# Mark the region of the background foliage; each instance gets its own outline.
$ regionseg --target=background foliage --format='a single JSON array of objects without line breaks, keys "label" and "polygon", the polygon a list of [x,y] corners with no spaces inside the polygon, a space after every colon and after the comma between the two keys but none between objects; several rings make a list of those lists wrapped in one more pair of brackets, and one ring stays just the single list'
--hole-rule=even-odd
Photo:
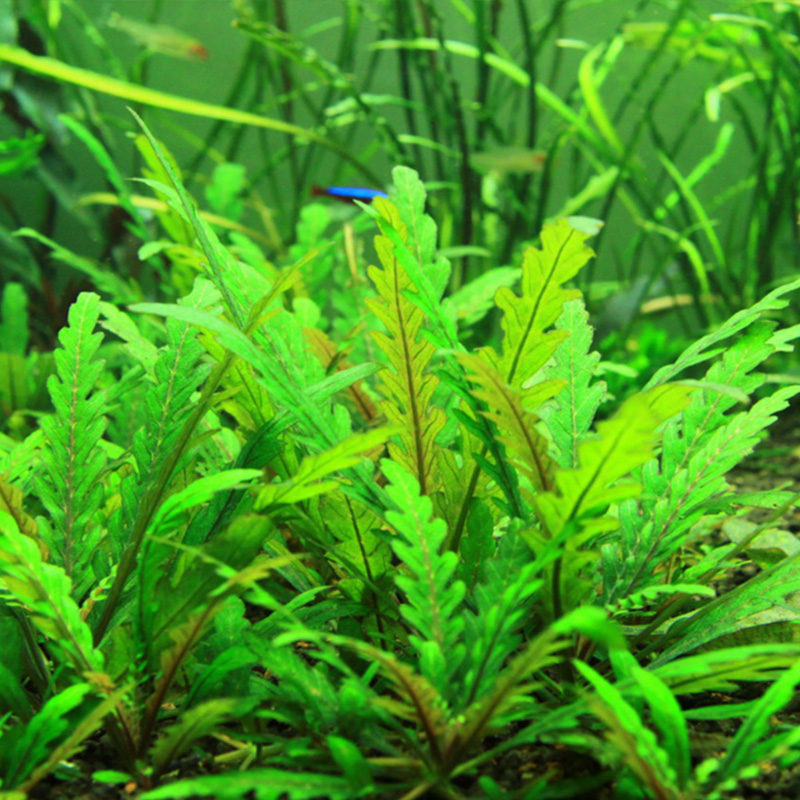
[{"label": "background foliage", "polygon": [[[737,491],[729,477],[797,396],[793,299],[798,230],[797,9],[790,2],[712,9],[690,2],[624,4],[601,32],[572,35],[595,6],[560,1],[534,14],[526,2],[340,2],[309,25],[290,3],[234,2],[227,8],[242,55],[224,68],[231,87],[224,103],[152,79],[164,63],[216,76],[214,41],[171,26],[159,2],[144,20],[75,0],[0,0],[0,254],[0,626],[7,654],[0,666],[0,794],[8,800],[116,786],[147,800],[184,797],[551,797],[603,791],[614,797],[722,798],[774,763],[790,771],[800,752],[791,714],[797,682],[797,538],[777,525],[798,496],[787,481],[760,491]],[[369,206],[310,199],[311,186],[358,182],[388,191]],[[542,758],[528,777],[502,769],[508,753],[535,753]],[[663,110],[678,86],[680,115]]]}]

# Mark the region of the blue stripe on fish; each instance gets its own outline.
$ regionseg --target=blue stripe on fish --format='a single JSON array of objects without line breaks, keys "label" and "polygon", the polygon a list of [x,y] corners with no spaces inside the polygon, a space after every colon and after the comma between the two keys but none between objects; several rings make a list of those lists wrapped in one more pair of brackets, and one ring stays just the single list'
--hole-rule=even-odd
[{"label": "blue stripe on fish", "polygon": [[314,186],[312,189],[312,194],[317,195],[325,195],[344,200],[359,200],[367,202],[371,201],[377,197],[388,198],[388,194],[382,190],[360,187],[338,186],[332,186],[324,187]]}]

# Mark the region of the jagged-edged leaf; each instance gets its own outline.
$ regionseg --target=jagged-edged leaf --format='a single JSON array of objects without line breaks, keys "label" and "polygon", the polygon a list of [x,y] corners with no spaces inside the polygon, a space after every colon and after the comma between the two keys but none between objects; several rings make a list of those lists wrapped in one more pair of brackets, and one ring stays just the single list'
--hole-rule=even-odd
[{"label": "jagged-edged leaf", "polygon": [[[346,352],[337,351],[335,344],[325,332],[316,328],[306,328],[304,332],[308,340],[311,344],[325,369],[327,375],[333,371],[340,372],[347,368],[347,356]],[[374,419],[377,413],[373,402],[360,386],[359,381],[355,381],[346,388],[353,405],[367,423]]]},{"label": "jagged-edged leaf", "polygon": [[475,278],[450,295],[450,301],[457,311],[458,319],[466,326],[472,325],[484,317],[492,309],[494,295],[499,288],[504,286],[511,287],[520,279],[521,269],[514,267],[500,267],[488,270]]},{"label": "jagged-edged leaf", "polygon": [[519,487],[519,477],[502,444],[496,426],[482,413],[483,405],[470,390],[466,374],[457,376],[447,376],[442,372],[443,380],[464,399],[465,405],[453,411],[461,426],[462,452],[459,456],[445,449],[440,456],[440,472],[442,476],[442,515],[449,523],[448,549],[457,549],[464,531],[473,497],[489,500],[490,482],[494,482],[496,487],[491,496],[492,501],[508,515],[517,518],[524,518],[526,514]]},{"label": "jagged-edged leaf", "polygon": [[105,394],[94,388],[104,366],[95,356],[103,337],[93,332],[99,316],[99,296],[83,292],[69,310],[69,326],[61,330],[59,338],[63,348],[55,351],[56,373],[49,378],[48,387],[55,410],[55,415],[42,419],[41,426],[48,444],[42,451],[42,469],[37,478],[37,489],[51,519],[41,518],[40,531],[54,562],[62,566],[72,578],[76,593],[81,595],[90,584],[89,561],[101,535],[96,516],[102,500],[103,489],[100,482],[106,463],[105,451],[98,444],[106,429]]},{"label": "jagged-edged leaf", "polygon": [[461,605],[465,592],[464,583],[454,579],[458,558],[454,552],[440,552],[446,536],[444,521],[434,518],[431,499],[422,494],[417,480],[400,465],[385,459],[381,468],[390,482],[386,490],[396,509],[387,512],[387,519],[394,529],[395,535],[391,540],[392,548],[405,569],[394,580],[404,593],[407,601],[399,611],[416,632],[409,638],[420,657],[420,672],[445,696],[452,696],[454,689],[452,679],[461,666],[464,650],[461,638],[463,627]]},{"label": "jagged-edged leaf", "polygon": [[[445,713],[445,704],[439,691],[430,681],[408,664],[401,661],[393,654],[365,642],[350,638],[336,635],[325,636],[325,641],[337,646],[348,649],[362,656],[365,660],[377,663],[394,686],[404,703],[390,703],[383,697],[380,706],[387,706],[394,716],[414,721],[418,723],[427,736],[427,744],[435,760],[440,763],[443,755],[441,748],[441,737],[447,730],[450,724]],[[297,634],[287,634],[288,640],[300,638]],[[307,638],[308,634],[304,633],[302,638]]]},{"label": "jagged-edged leaf", "polygon": [[[227,491],[216,492],[210,502],[194,515],[183,539],[186,545],[198,545],[224,530],[237,508],[245,492],[244,488],[233,488]],[[272,422],[268,422],[252,435],[243,446],[234,462],[230,464],[230,469],[263,469],[280,453],[282,446],[278,429]]]},{"label": "jagged-edged leaf", "polygon": [[537,509],[548,533],[557,538],[569,522],[638,493],[641,487],[634,483],[618,483],[621,479],[652,457],[653,449],[659,438],[658,430],[665,421],[678,414],[688,402],[691,389],[680,385],[672,385],[636,395],[628,399],[612,418],[597,425],[598,438],[586,441],[578,448],[579,468],[571,470],[559,470],[555,477],[556,490],[536,497]]},{"label": "jagged-edged leaf", "polygon": [[[390,443],[389,452],[392,458],[415,476],[424,494],[432,494],[438,482],[438,448],[435,440],[445,423],[444,412],[431,402],[439,381],[428,369],[436,348],[420,334],[425,318],[424,313],[405,296],[405,290],[413,290],[414,286],[396,253],[398,247],[385,234],[375,238],[375,244],[382,267],[372,266],[367,270],[378,292],[378,297],[366,300],[369,308],[386,328],[386,332],[373,331],[373,338],[388,359],[389,366],[381,372],[381,392],[384,397],[379,409],[399,430],[400,444]],[[376,202],[377,209],[389,222],[405,244],[410,235],[393,204],[379,198]],[[418,242],[417,247],[428,247]]]},{"label": "jagged-edged leaf", "polygon": [[465,706],[484,695],[502,669],[506,660],[517,648],[521,641],[521,627],[543,582],[536,577],[544,565],[544,561],[537,561],[523,538],[510,531],[502,537],[494,553],[486,554],[482,564],[483,580],[474,589],[475,612],[466,614],[464,639],[468,654],[468,668],[464,679],[465,693],[464,702]]},{"label": "jagged-edged leaf", "polygon": [[601,532],[613,530],[619,525],[616,516],[606,513],[612,504],[636,497],[641,493],[641,484],[626,478],[652,457],[663,423],[680,412],[686,406],[691,388],[678,385],[668,385],[630,397],[611,418],[598,424],[596,437],[584,441],[578,448],[579,466],[575,469],[560,469],[555,472],[554,489],[536,495],[532,500],[542,528],[525,534],[536,551],[549,541],[564,547],[564,555],[553,567],[552,594],[543,598],[542,612],[545,617],[558,617],[562,611],[579,605],[591,589],[583,573],[588,565],[598,559],[597,551],[585,546]]},{"label": "jagged-edged leaf", "polygon": [[[300,729],[320,734],[335,733],[346,737],[358,729],[364,736],[377,731],[377,720],[386,721],[389,717],[378,697],[363,680],[354,673],[326,642],[353,649],[367,660],[380,663],[385,660],[397,669],[387,672],[391,680],[398,670],[415,681],[424,682],[410,667],[399,663],[394,656],[363,642],[339,636],[324,635],[298,626],[268,642],[261,637],[251,639],[250,644],[270,673],[277,678],[277,683],[262,687],[268,696],[276,701],[268,713],[261,712],[260,716],[290,722]],[[313,642],[319,646],[312,653],[317,662],[310,665],[309,660],[284,645],[298,641]],[[336,680],[331,668],[346,676],[342,681]]]},{"label": "jagged-edged leaf", "polygon": [[[441,295],[449,269],[446,259],[432,255],[432,238],[436,230],[432,219],[424,215],[425,189],[417,174],[404,166],[393,170],[398,185],[393,196],[398,204],[400,222],[404,227],[403,233],[395,229],[393,219],[377,210],[385,207],[379,201],[375,207],[363,206],[364,210],[376,220],[384,237],[394,246],[394,254],[414,287],[403,290],[403,297],[421,311],[428,327],[421,329],[420,334],[442,351],[445,365],[437,375],[449,391],[461,397],[468,407],[453,410],[464,428],[464,468],[467,476],[458,481],[460,492],[452,481],[438,497],[440,509],[445,518],[454,520],[447,547],[457,549],[466,524],[472,499],[475,495],[484,496],[483,489],[490,479],[496,482],[505,499],[495,498],[496,503],[512,516],[522,517],[524,513],[519,494],[516,475],[507,460],[491,423],[481,415],[479,401],[471,394],[463,367],[454,361],[452,353],[467,351],[458,338],[455,307],[447,300],[442,300]],[[439,458],[440,479],[444,484],[453,474],[453,461],[446,450],[439,450]],[[471,449],[474,440],[479,440],[481,451]]]},{"label": "jagged-edged leaf", "polygon": [[[167,344],[161,351],[154,366],[155,385],[146,395],[144,426],[135,434],[133,448],[137,471],[123,481],[121,509],[111,519],[112,540],[118,555],[129,544],[137,547],[156,508],[168,491],[180,460],[194,431],[186,431],[185,427],[196,407],[192,397],[208,373],[208,367],[201,361],[204,351],[197,339],[196,331],[189,323],[169,319],[167,323]],[[207,281],[198,281],[193,292],[181,301],[181,308],[192,311],[214,307],[218,301],[218,295]]]},{"label": "jagged-edged leaf", "polygon": [[496,304],[503,312],[502,324],[504,332],[502,354],[499,359],[486,353],[497,365],[506,382],[516,388],[522,387],[550,360],[557,345],[569,334],[565,331],[548,331],[561,314],[564,303],[577,297],[578,291],[564,289],[563,284],[573,278],[592,256],[593,252],[585,243],[588,236],[571,227],[564,218],[544,227],[541,234],[542,250],[530,246],[523,257],[521,292],[519,297],[508,287],[500,288],[495,297]]},{"label": "jagged-edged leaf", "polygon": [[487,564],[491,561],[496,549],[496,543],[494,537],[494,521],[489,506],[479,498],[474,498],[471,505],[467,525],[468,536],[463,540],[460,548],[461,560],[459,567],[459,576],[466,586],[469,595],[477,583],[483,581]]},{"label": "jagged-edged leaf", "polygon": [[300,502],[314,496],[328,492],[338,487],[338,482],[328,478],[334,473],[346,470],[360,463],[366,454],[384,444],[389,436],[393,434],[393,429],[384,427],[360,434],[354,434],[324,452],[307,456],[301,461],[296,473],[286,482],[266,484],[259,492],[257,498],[257,508],[264,508],[278,504],[288,504]]},{"label": "jagged-edged leaf", "polygon": [[391,566],[391,547],[380,534],[381,521],[372,510],[339,493],[332,493],[325,497],[319,508],[319,515],[337,541],[333,548],[334,560],[347,565],[346,575],[338,584],[340,589],[353,599],[369,603],[377,609],[379,599],[370,588],[375,586],[387,573]]},{"label": "jagged-edged leaf", "polygon": [[36,540],[43,552],[43,555],[47,556],[45,544],[38,535],[38,528],[35,520],[25,512],[23,501],[23,492],[0,477],[0,510],[4,511],[13,517],[20,531],[26,535]]},{"label": "jagged-edged leaf", "polygon": [[395,191],[392,196],[392,201],[397,208],[408,233],[407,245],[422,273],[429,279],[434,298],[439,299],[447,286],[450,275],[450,265],[446,258],[437,255],[436,225],[432,217],[425,214],[426,192],[417,172],[407,167],[399,166],[393,169],[392,174]]},{"label": "jagged-edged leaf", "polygon": [[535,492],[553,489],[553,473],[554,465],[549,454],[549,441],[538,428],[539,418],[533,411],[562,389],[563,383],[557,379],[540,382],[525,390],[514,388],[505,381],[498,368],[479,356],[470,354],[458,354],[459,361],[470,371],[469,378],[475,385],[473,393],[483,404],[482,413],[495,424],[502,434],[498,437]]},{"label": "jagged-edged leaf", "polygon": [[754,305],[735,314],[715,330],[691,344],[677,360],[674,364],[666,366],[658,370],[645,387],[647,390],[674,379],[679,373],[693,365],[703,362],[715,356],[719,352],[715,347],[757,320],[765,313],[785,308],[788,302],[783,296],[800,288],[800,278],[776,288]]},{"label": "jagged-edged leaf", "polygon": [[25,409],[29,402],[30,394],[30,369],[24,356],[14,353],[0,352],[0,413],[4,418],[11,417],[15,412]]},{"label": "jagged-edged leaf", "polygon": [[431,329],[422,332],[438,348],[464,350],[458,339],[455,310],[448,300],[442,301],[441,296],[447,282],[450,266],[446,259],[434,253],[436,227],[432,218],[424,214],[425,200],[426,195],[423,183],[415,171],[406,167],[395,167],[393,172],[396,188],[393,197],[404,231],[400,231],[393,225],[398,218],[384,212],[387,208],[380,197],[373,203],[374,207],[363,206],[364,210],[376,220],[384,237],[394,246],[394,253],[408,277],[412,286],[403,290],[405,298],[419,308]]},{"label": "jagged-edged leaf", "polygon": [[[314,395],[313,388],[297,384],[283,369],[283,360],[271,357],[243,332],[215,314],[195,308],[157,303],[145,303],[134,306],[133,310],[143,313],[152,313],[179,320],[216,333],[222,345],[254,367],[257,373],[257,378],[286,415],[287,425],[294,416],[317,449],[324,450],[336,445],[344,436],[345,422],[349,428],[349,421],[340,415],[332,415]],[[359,464],[347,473],[354,478],[357,484],[354,488],[365,502],[371,502],[381,491],[375,484],[371,472],[364,470]],[[341,381],[346,372],[326,379],[330,381]],[[318,387],[322,394],[322,402],[328,396]],[[353,379],[363,378],[363,372]],[[302,338],[302,333],[298,329],[298,335]]]},{"label": "jagged-edged leaf", "polygon": [[158,165],[163,175],[169,179],[170,187],[163,184],[161,188],[171,206],[191,228],[208,260],[209,274],[225,302],[228,311],[239,328],[243,327],[246,320],[246,310],[251,307],[243,264],[236,259],[224,248],[210,225],[199,215],[196,205],[185,189],[176,166],[142,120],[135,112],[130,111],[144,132],[149,148],[143,142],[139,144],[143,152],[150,150],[150,160],[153,165]]},{"label": "jagged-edged leaf", "polygon": [[[28,793],[43,779],[82,748],[87,738],[101,727],[113,711],[121,716],[123,698],[129,693],[131,687],[123,687],[111,692],[104,676],[99,676],[98,685],[93,686],[95,692],[99,688],[105,696],[98,702],[93,703],[86,714],[76,719],[71,717],[67,722],[68,734],[54,746],[47,740],[53,728],[52,720],[42,720],[43,724],[39,730],[32,732],[31,727],[36,722],[39,715],[32,720],[25,732],[26,737],[32,734],[37,740],[37,746],[44,744],[47,751],[46,758],[37,765],[32,762],[27,762],[25,768],[30,771],[26,778],[18,787]],[[50,700],[66,700],[65,695],[72,689],[83,688],[84,684],[76,684]],[[65,709],[55,702],[53,710],[56,714],[62,713]],[[58,720],[55,728],[60,728],[62,720]],[[68,703],[78,699],[69,698]],[[46,703],[40,714],[48,707]]]},{"label": "jagged-edged leaf", "polygon": [[556,330],[568,331],[569,336],[559,343],[554,354],[554,363],[546,371],[546,378],[565,381],[564,387],[556,396],[553,402],[543,407],[541,414],[558,450],[558,461],[561,467],[574,468],[578,466],[578,446],[586,436],[593,422],[597,410],[605,395],[607,385],[602,381],[592,381],[600,358],[599,352],[590,352],[593,330],[588,323],[588,315],[581,299],[566,302],[556,324]]},{"label": "jagged-edged leaf", "polygon": [[677,694],[735,691],[738,686],[737,681],[772,681],[779,677],[786,669],[796,663],[800,654],[800,644],[773,643],[762,644],[713,650],[697,655],[680,658],[649,668]]},{"label": "jagged-edged leaf", "polygon": [[[557,661],[556,654],[569,645],[572,633],[579,633],[606,646],[620,648],[624,647],[624,639],[620,630],[601,609],[586,606],[570,611],[526,644],[522,651],[513,658],[502,672],[496,676],[491,689],[481,698],[475,701],[464,711],[462,723],[451,738],[449,748],[461,756],[479,744],[508,708],[513,706],[520,696],[530,689],[529,680],[532,674]],[[570,719],[574,718],[574,712],[566,709],[563,717]]]},{"label": "jagged-edged leaf", "polygon": [[[142,594],[146,594],[136,619],[135,628],[141,651],[154,678],[152,691],[147,700],[143,721],[138,735],[143,746],[148,744],[169,693],[209,625],[225,606],[225,601],[233,594],[248,588],[258,591],[257,582],[263,580],[281,560],[256,561],[255,557],[260,549],[262,533],[258,528],[240,525],[213,539],[203,549],[183,548],[185,555],[176,568],[181,580],[175,582],[165,558],[156,551],[151,559],[147,559],[149,552],[145,551],[142,570]],[[156,579],[150,578],[145,572],[156,572]],[[195,717],[195,724],[202,724]]]},{"label": "jagged-edged leaf", "polygon": [[40,762],[46,759],[55,743],[67,734],[74,723],[70,717],[87,699],[91,692],[91,686],[86,683],[76,683],[50,698],[24,728],[15,730],[16,738],[12,747],[4,748],[2,770],[4,788],[10,789],[20,786]]},{"label": "jagged-edged leaf", "polygon": [[36,541],[20,532],[13,517],[0,510],[0,584],[13,602],[27,609],[33,624],[50,640],[52,648],[60,654],[60,660],[65,662],[80,673],[86,671],[103,672],[103,655],[93,647],[91,630],[81,616],[80,609],[73,598],[70,578],[62,567],[44,562],[41,551]]},{"label": "jagged-edged leaf", "polygon": [[[620,509],[621,537],[619,547],[609,545],[603,548],[604,590],[609,601],[653,581],[658,567],[681,546],[692,527],[703,514],[710,513],[712,504],[727,491],[726,473],[752,451],[763,432],[798,392],[800,387],[787,386],[760,400],[747,410],[734,415],[725,414],[736,402],[725,394],[702,390],[696,391],[679,422],[673,421],[665,428],[663,452],[659,463],[655,460],[645,466],[641,473],[644,500],[641,506],[625,502]],[[786,342],[786,331],[773,332],[774,324],[757,322],[707,372],[710,382],[728,384],[750,393],[762,384],[764,378],[752,371]]]},{"label": "jagged-edged leaf", "polygon": [[218,492],[228,491],[233,488],[245,486],[261,478],[263,474],[260,470],[246,469],[231,469],[197,479],[188,484],[185,488],[169,496],[159,507],[153,516],[147,532],[153,536],[166,536],[182,525],[185,521],[186,511],[196,506],[207,502]]},{"label": "jagged-edged leaf", "polygon": [[[502,354],[498,356],[489,346],[481,351],[481,357],[500,373],[503,383],[522,393],[522,408],[536,407],[537,385],[532,379],[548,362],[560,342],[569,335],[567,331],[547,331],[560,315],[564,303],[576,297],[576,290],[566,290],[561,285],[573,277],[594,253],[584,243],[588,236],[571,227],[567,220],[561,219],[557,223],[545,226],[542,232],[542,249],[528,248],[523,256],[521,295],[517,296],[509,287],[501,287],[496,294],[495,303],[504,313],[502,323],[504,331]],[[482,439],[487,450],[492,452],[494,464],[486,462],[486,451],[476,455],[476,465],[466,479],[467,486],[475,485],[478,466],[488,470],[502,488],[507,498],[505,512],[517,517],[525,517],[514,475],[504,475],[507,470],[505,455],[494,439],[492,425],[472,431]],[[458,543],[463,527],[463,521],[451,537],[453,542]],[[473,398],[473,417],[482,412]],[[461,394],[469,397],[472,393],[461,390]],[[469,503],[471,495],[468,491],[465,501]]]},{"label": "jagged-edged leaf", "polygon": [[143,335],[130,316],[111,303],[100,302],[100,310],[102,317],[101,326],[116,335],[125,342],[124,348],[145,370],[149,377],[155,379],[155,365],[159,356],[158,349],[152,341]]},{"label": "jagged-edged leaf", "polygon": [[710,597],[716,597],[715,590],[703,584],[689,584],[675,583],[671,584],[655,585],[636,592],[619,599],[613,604],[606,605],[607,610],[612,613],[628,612],[635,611],[640,612],[661,598],[683,594]]}]

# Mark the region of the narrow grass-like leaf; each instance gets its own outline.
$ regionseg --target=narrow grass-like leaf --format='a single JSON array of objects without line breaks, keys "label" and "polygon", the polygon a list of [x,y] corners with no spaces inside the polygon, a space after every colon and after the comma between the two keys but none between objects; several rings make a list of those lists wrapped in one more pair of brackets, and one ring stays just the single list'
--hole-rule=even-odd
[{"label": "narrow grass-like leaf", "polygon": [[800,680],[800,662],[789,669],[768,688],[738,729],[713,776],[717,782],[722,782],[738,776],[744,767],[753,763],[754,747],[769,729],[772,716],[786,706],[796,695],[796,687]]},{"label": "narrow grass-like leaf", "polygon": [[378,182],[373,175],[350,151],[318,133],[286,122],[233,108],[207,103],[123,81],[88,70],[82,69],[51,58],[35,55],[25,49],[6,44],[0,44],[0,60],[10,63],[37,74],[133,102],[187,114],[274,130],[285,133],[301,140],[314,141],[332,150],[354,166],[371,182]]},{"label": "narrow grass-like leaf", "polygon": [[[652,731],[648,729],[634,707],[626,701],[621,692],[587,664],[575,660],[574,667],[591,685],[597,695],[589,697],[589,708],[607,727],[606,738],[616,749],[616,758],[630,769],[655,797],[677,800],[680,795],[676,772],[670,763],[669,753],[660,746]],[[667,695],[671,698],[668,690],[663,687]]]}]

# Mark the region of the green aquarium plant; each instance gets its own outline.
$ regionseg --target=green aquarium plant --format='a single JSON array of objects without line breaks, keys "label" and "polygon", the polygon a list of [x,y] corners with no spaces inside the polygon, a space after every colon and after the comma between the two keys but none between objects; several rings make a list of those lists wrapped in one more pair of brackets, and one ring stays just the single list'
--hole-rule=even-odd
[{"label": "green aquarium plant", "polygon": [[[492,302],[502,320],[498,339],[467,346],[461,305],[444,296],[451,274],[417,173],[398,166],[388,199],[378,198],[340,240],[313,246],[315,209],[304,215],[293,265],[277,269],[243,233],[211,224],[187,191],[169,153],[140,120],[147,172],[141,185],[160,201],[160,229],[151,228],[141,256],[162,252],[183,293],[175,303],[120,302],[111,283],[79,295],[60,334],[47,384],[53,408],[32,433],[18,427],[0,451],[0,615],[6,656],[0,666],[0,790],[8,800],[60,792],[65,781],[85,786],[123,782],[145,800],[176,798],[520,797],[574,796],[606,787],[630,797],[719,798],[771,761],[791,766],[800,756],[797,728],[781,720],[800,679],[793,621],[800,578],[796,548],[773,533],[777,518],[798,500],[786,487],[739,494],[725,480],[800,390],[796,385],[766,391],[762,365],[773,353],[789,351],[800,327],[780,324],[781,311],[800,281],[785,284],[699,338],[609,414],[588,318],[576,280],[593,256],[585,233],[564,217],[547,226],[521,259],[519,286],[499,287]],[[551,755],[525,778],[496,769],[505,754],[536,745]],[[700,727],[741,719],[736,735],[719,735],[716,754],[699,757]],[[767,509],[767,521],[727,540],[725,522],[751,508]],[[358,234],[375,224],[375,264],[364,272],[353,253]],[[557,765],[566,753],[595,767],[565,776]],[[349,273],[349,291],[323,292],[332,277]],[[4,324],[2,348],[26,349]],[[755,575],[737,583],[742,563],[756,564]]]}]

